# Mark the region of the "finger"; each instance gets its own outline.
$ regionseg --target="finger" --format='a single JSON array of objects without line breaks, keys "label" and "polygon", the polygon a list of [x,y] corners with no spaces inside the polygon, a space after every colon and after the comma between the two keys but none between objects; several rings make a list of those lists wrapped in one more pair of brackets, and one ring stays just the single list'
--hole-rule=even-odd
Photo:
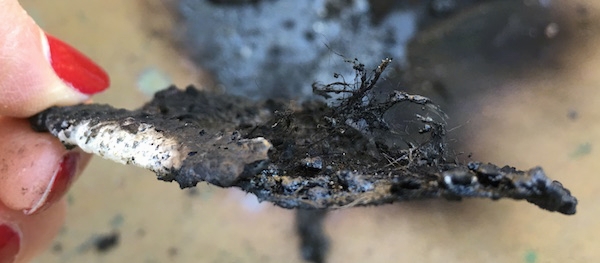
[{"label": "finger", "polygon": [[31,130],[26,120],[4,117],[0,117],[0,154],[0,201],[8,208],[30,214],[38,212],[50,206],[62,197],[66,192],[68,188],[76,179],[89,160],[90,156],[78,150],[67,151],[52,135],[35,133]]},{"label": "finger", "polygon": [[66,208],[66,203],[64,199],[48,209],[40,213],[33,215],[25,215],[19,211],[12,210],[0,204],[0,262],[28,262],[34,257],[46,249],[48,245],[58,233],[64,221],[64,217]]},{"label": "finger", "polygon": [[3,20],[0,24],[0,115],[19,117],[27,117],[53,105],[65,105],[74,104],[84,100],[90,95],[106,89],[109,85],[109,80],[107,74],[87,57],[75,49],[54,37],[48,36],[41,30],[16,1],[0,0],[0,16]]}]

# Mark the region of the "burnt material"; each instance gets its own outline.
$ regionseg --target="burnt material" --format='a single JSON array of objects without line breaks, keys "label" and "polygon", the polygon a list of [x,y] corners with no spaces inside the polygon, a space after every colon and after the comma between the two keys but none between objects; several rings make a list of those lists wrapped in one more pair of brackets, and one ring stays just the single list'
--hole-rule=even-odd
[{"label": "burnt material", "polygon": [[329,247],[329,240],[324,231],[323,226],[323,222],[327,214],[327,210],[310,210],[298,209],[296,212],[296,230],[300,239],[300,250],[303,258],[308,261],[318,263],[326,262],[326,257]]},{"label": "burnt material", "polygon": [[100,235],[94,238],[94,245],[95,249],[99,252],[107,252],[112,249],[117,247],[119,243],[120,236],[119,232],[111,232],[111,233]]},{"label": "burnt material", "polygon": [[[375,94],[372,89],[391,60],[386,59],[372,72],[356,61],[353,62],[357,83],[338,82],[326,85],[313,85],[315,93],[324,97],[337,96],[337,100],[329,103],[314,101],[296,105],[274,100],[255,102],[236,96],[203,92],[190,87],[183,91],[173,87],[158,93],[150,103],[135,111],[128,111],[104,105],[83,105],[51,108],[31,119],[33,126],[39,131],[49,131],[69,146],[77,145],[83,149],[123,163],[138,165],[155,171],[161,180],[178,182],[182,188],[194,186],[203,181],[223,187],[237,187],[254,194],[262,201],[268,201],[285,208],[324,209],[381,204],[427,198],[443,198],[455,200],[465,197],[476,197],[493,199],[506,198],[525,200],[547,210],[572,215],[576,210],[577,200],[560,183],[547,178],[541,167],[522,172],[512,167],[474,162],[466,164],[456,162],[446,149],[444,115],[428,98],[397,91],[386,94]],[[401,104],[413,105],[416,110],[406,121],[418,126],[418,134],[426,139],[419,142],[407,141],[387,114]]]}]

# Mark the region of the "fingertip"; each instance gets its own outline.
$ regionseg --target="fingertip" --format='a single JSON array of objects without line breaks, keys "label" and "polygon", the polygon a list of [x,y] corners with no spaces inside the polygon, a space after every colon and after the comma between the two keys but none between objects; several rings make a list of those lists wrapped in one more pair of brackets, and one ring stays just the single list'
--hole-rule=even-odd
[{"label": "fingertip", "polygon": [[38,213],[50,206],[63,196],[71,185],[81,173],[91,156],[78,149],[67,151],[61,143],[49,134],[36,133],[30,129],[26,120],[0,117],[0,138],[4,138],[0,142],[0,151],[3,155],[0,159],[0,202],[13,210],[21,211],[26,214]]},{"label": "fingertip", "polygon": [[0,65],[0,115],[16,117],[28,117],[51,106],[71,105],[86,100],[91,95],[103,91],[110,85],[110,81],[105,71],[90,59],[69,45],[55,37],[46,34],[20,6],[17,1],[5,1],[0,9],[0,17],[3,17],[3,23],[0,23]]},{"label": "fingertip", "polygon": [[52,174],[45,191],[41,194],[36,193],[34,201],[30,208],[24,209],[23,212],[28,215],[32,214],[36,214],[44,211],[55,204],[59,200],[61,200],[68,191],[71,186],[77,179],[91,158],[91,155],[83,153],[82,151],[76,149],[66,152],[61,158],[58,164],[57,170]]}]

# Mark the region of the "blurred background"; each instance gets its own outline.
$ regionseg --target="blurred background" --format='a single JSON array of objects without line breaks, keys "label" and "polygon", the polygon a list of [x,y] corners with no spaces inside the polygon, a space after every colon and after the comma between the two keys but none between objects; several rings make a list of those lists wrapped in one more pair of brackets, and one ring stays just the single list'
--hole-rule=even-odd
[{"label": "blurred background", "polygon": [[[448,113],[448,137],[460,159],[486,161],[528,169],[540,164],[551,178],[561,181],[579,200],[578,213],[572,217],[544,211],[524,202],[477,200],[454,202],[431,200],[330,212],[323,225],[330,238],[329,262],[595,262],[600,256],[600,219],[600,189],[599,164],[600,119],[600,2],[592,0],[394,0],[319,0],[315,1],[269,0],[114,0],[64,1],[21,0],[22,4],[44,29],[80,49],[108,71],[113,81],[110,90],[94,98],[96,102],[132,109],[141,106],[155,92],[171,84],[221,90],[255,98],[274,96],[306,100],[313,81],[329,82],[335,73],[352,74],[343,58],[357,59],[371,67],[389,55],[395,62],[380,89],[400,89],[430,97]],[[204,184],[192,189],[180,190],[176,184],[157,181],[151,172],[95,158],[68,196],[70,208],[66,224],[52,246],[35,262],[303,262],[294,223],[294,212],[256,201],[255,197],[234,189],[222,189]]]}]

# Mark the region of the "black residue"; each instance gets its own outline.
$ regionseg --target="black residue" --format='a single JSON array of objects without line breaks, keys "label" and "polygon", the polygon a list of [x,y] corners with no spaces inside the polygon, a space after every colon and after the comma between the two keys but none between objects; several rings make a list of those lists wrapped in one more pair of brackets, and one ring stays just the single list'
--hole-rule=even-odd
[{"label": "black residue", "polygon": [[53,244],[51,248],[51,251],[58,254],[63,252],[63,247],[62,243],[58,242],[57,242],[53,243]]},{"label": "black residue", "polygon": [[303,258],[308,261],[316,263],[321,263],[326,262],[326,257],[329,247],[329,239],[325,234],[323,228],[323,222],[326,216],[327,212],[326,210],[309,210],[299,209],[296,213],[296,230],[300,239],[300,250]]},{"label": "black residue", "polygon": [[573,109],[572,109],[568,111],[567,115],[570,120],[577,120],[579,117],[579,112]]},{"label": "black residue", "polygon": [[119,232],[115,231],[112,232],[107,234],[99,235],[94,239],[94,245],[95,249],[99,252],[107,252],[112,249],[116,248],[116,247],[119,243],[120,236]]},{"label": "black residue", "polygon": [[191,197],[198,196],[200,193],[198,189],[199,188],[190,188],[186,190],[186,194]]}]

